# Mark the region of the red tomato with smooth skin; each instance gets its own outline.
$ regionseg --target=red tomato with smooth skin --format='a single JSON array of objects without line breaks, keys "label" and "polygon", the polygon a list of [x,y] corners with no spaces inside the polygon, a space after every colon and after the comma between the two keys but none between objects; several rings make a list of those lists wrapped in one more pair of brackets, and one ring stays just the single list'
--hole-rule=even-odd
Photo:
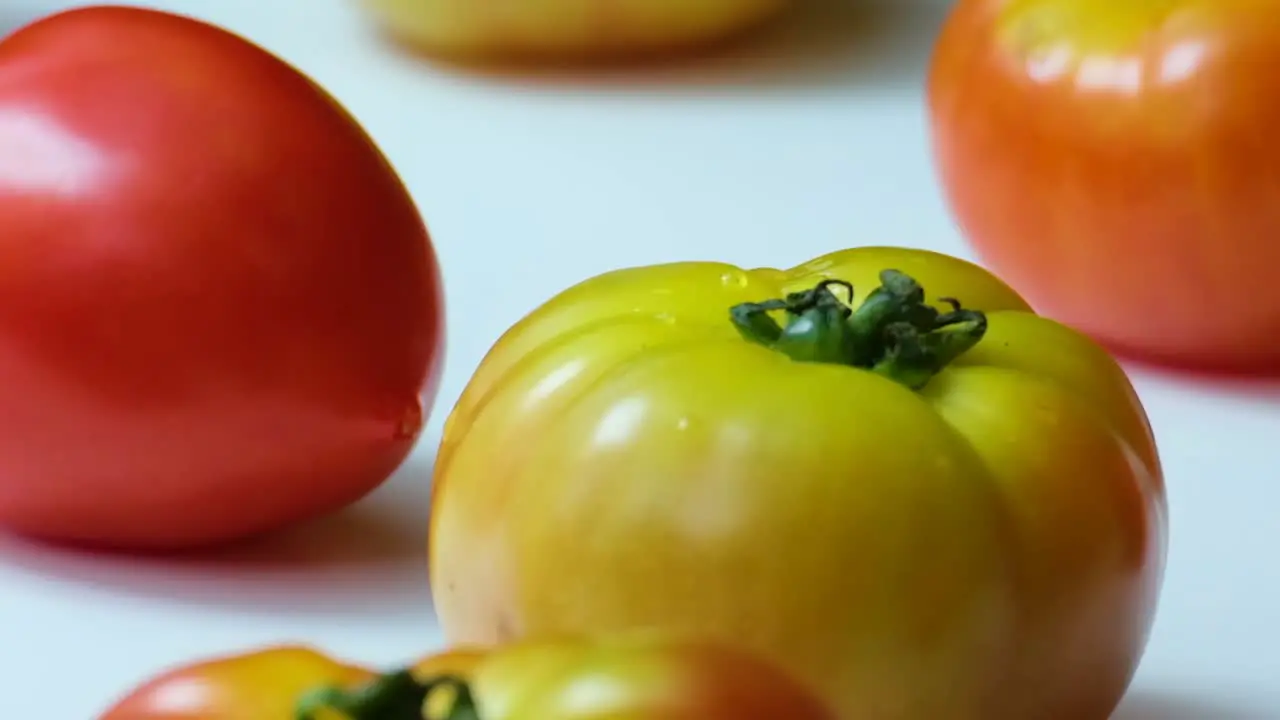
[{"label": "red tomato with smooth skin", "polygon": [[359,125],[323,90],[280,60],[233,34],[192,19],[138,8],[90,7],[46,17],[0,41],[0,438],[0,524],[23,534],[79,544],[170,550],[242,538],[337,509],[375,489],[403,460],[416,440],[438,379],[443,310],[437,264],[424,223],[395,172]]},{"label": "red tomato with smooth skin", "polygon": [[931,68],[929,98],[934,148],[943,188],[960,227],[983,259],[1041,310],[1079,328],[1130,357],[1198,370],[1280,373],[1280,284],[1275,277],[1280,264],[1280,145],[1273,140],[1280,117],[1280,15],[1272,0],[959,0],[940,37]]}]

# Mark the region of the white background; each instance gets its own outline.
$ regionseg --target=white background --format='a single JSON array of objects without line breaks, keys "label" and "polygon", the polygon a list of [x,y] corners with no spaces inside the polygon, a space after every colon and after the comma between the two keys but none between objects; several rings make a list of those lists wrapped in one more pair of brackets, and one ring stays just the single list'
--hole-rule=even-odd
[{"label": "white background", "polygon": [[[449,291],[447,369],[439,403],[417,454],[385,488],[347,515],[290,534],[254,554],[195,564],[83,557],[0,538],[0,715],[48,720],[89,720],[125,688],[165,665],[200,655],[282,640],[305,639],[357,660],[390,664],[437,646],[423,554],[430,461],[443,418],[485,350],[510,323],[561,287],[617,266],[682,259],[721,259],[748,265],[790,265],[841,246],[884,243],[920,246],[969,257],[941,205],[929,164],[922,114],[921,79],[930,42],[944,11],[924,0],[849,0],[855,7],[814,9],[769,39],[691,66],[592,78],[546,77],[534,82],[469,77],[412,60],[381,43],[342,0],[171,0],[152,4],[205,17],[259,42],[315,77],[360,119],[403,174],[435,236]],[[1280,720],[1280,523],[1275,522],[1280,494],[1280,386],[1216,387],[1134,369],[1134,377],[1155,426],[1167,470],[1172,526],[1170,561],[1156,632],[1119,720]],[[71,3],[59,0],[3,0],[0,30]]]}]

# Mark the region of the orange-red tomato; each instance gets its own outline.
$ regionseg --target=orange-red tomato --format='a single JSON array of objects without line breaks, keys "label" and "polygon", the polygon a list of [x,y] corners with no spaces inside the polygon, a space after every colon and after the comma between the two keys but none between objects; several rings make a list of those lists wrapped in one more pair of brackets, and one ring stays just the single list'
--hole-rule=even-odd
[{"label": "orange-red tomato", "polygon": [[1280,147],[1273,139],[1280,115],[1280,16],[1271,0],[959,0],[941,35],[930,72],[929,99],[934,147],[943,188],[961,228],[984,259],[1040,309],[1135,357],[1197,369],[1280,373],[1280,284],[1273,279],[1280,261],[1280,188],[1275,179]]},{"label": "orange-red tomato", "polygon": [[724,645],[652,635],[631,635],[606,638],[545,640],[490,649],[460,648],[424,659],[409,670],[377,676],[372,671],[342,663],[307,647],[282,647],[204,661],[171,670],[133,689],[98,720],[580,720],[599,718],[655,720],[835,720],[830,711],[796,681],[750,655]]},{"label": "orange-red tomato", "polygon": [[442,321],[438,268],[426,229],[402,183],[367,135],[323,90],[281,61],[235,35],[191,19],[137,8],[90,7],[43,18],[0,42],[0,394],[0,524],[26,534],[66,541],[166,550],[238,538],[338,508],[367,493],[385,479],[411,449],[436,386]]},{"label": "orange-red tomato", "polygon": [[101,716],[100,720],[292,720],[295,707],[306,694],[320,688],[335,688],[351,692],[378,677],[372,670],[342,662],[307,646],[282,646],[202,660],[168,670],[132,689]]}]

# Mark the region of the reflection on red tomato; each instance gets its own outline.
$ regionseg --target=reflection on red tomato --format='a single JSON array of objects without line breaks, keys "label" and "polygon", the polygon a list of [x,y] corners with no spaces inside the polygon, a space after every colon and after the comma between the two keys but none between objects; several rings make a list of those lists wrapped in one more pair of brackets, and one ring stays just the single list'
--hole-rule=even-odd
[{"label": "reflection on red tomato", "polygon": [[982,256],[1037,307],[1132,355],[1199,369],[1280,371],[1280,285],[1274,276],[1280,263],[1280,185],[1276,181],[1280,147],[1273,139],[1280,112],[1280,16],[1274,3],[1255,0],[1169,0],[1158,2],[1117,2],[1113,0],[960,0],[936,45],[929,90],[934,144],[944,189],[961,227]]},{"label": "reflection on red tomato", "polygon": [[415,441],[436,384],[442,325],[438,269],[426,230],[404,186],[363,130],[322,90],[284,63],[236,36],[192,19],[137,8],[99,7],[71,11],[39,20],[0,42],[0,448],[0,523],[18,532],[64,541],[134,548],[170,549],[241,538],[341,507],[372,490],[401,463]]}]

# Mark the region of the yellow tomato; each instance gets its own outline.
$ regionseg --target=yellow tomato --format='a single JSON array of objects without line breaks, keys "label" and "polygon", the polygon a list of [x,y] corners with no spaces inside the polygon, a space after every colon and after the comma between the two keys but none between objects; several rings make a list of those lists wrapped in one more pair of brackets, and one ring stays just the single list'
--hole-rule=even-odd
[{"label": "yellow tomato", "polygon": [[718,263],[682,263],[616,271],[581,283],[547,302],[506,333],[483,361],[448,420],[437,463],[429,552],[436,608],[449,641],[490,643],[546,634],[653,628],[697,632],[741,644],[804,678],[849,720],[1102,720],[1119,703],[1146,643],[1163,571],[1166,541],[1164,482],[1147,418],[1123,370],[1084,335],[1033,313],[1014,291],[976,265],[932,252],[867,247],[833,253],[790,270],[746,270]]},{"label": "yellow tomato", "polygon": [[677,51],[721,41],[764,22],[791,4],[791,0],[518,0],[514,2],[490,2],[478,0],[358,0],[363,8],[391,35],[433,53],[469,59],[509,59],[587,58]]}]

